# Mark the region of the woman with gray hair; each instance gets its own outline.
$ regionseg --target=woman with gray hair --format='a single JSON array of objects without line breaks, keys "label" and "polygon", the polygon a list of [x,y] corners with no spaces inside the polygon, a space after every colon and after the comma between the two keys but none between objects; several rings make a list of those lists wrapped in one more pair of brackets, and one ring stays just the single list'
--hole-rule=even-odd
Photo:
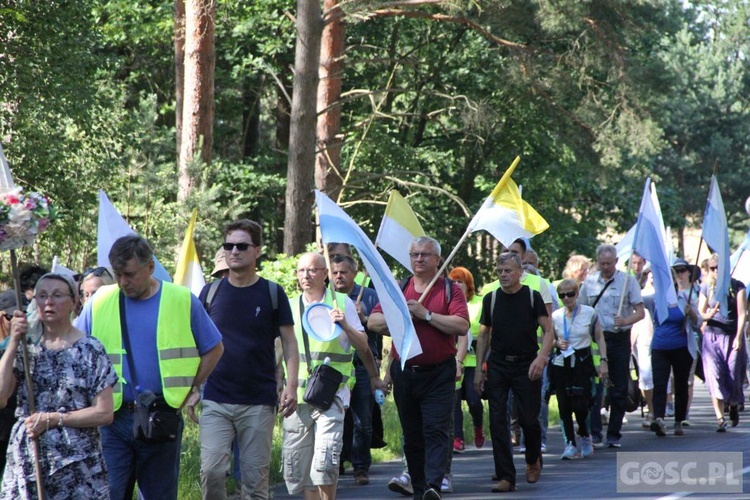
[{"label": "woman with gray hair", "polygon": [[37,489],[33,454],[30,440],[38,439],[45,497],[52,499],[73,498],[109,499],[107,474],[102,452],[99,426],[111,423],[113,418],[112,388],[118,379],[102,344],[73,326],[70,318],[77,303],[77,288],[72,279],[65,275],[49,273],[41,277],[37,283],[34,296],[43,326],[43,333],[38,345],[30,345],[28,361],[32,377],[35,412],[30,415],[29,392],[24,380],[24,369],[18,347],[25,339],[29,328],[25,313],[15,310],[11,325],[11,335],[8,347],[0,360],[0,406],[4,406],[9,396],[18,388],[17,420],[12,430],[0,495],[1,499],[36,498],[41,496]]}]

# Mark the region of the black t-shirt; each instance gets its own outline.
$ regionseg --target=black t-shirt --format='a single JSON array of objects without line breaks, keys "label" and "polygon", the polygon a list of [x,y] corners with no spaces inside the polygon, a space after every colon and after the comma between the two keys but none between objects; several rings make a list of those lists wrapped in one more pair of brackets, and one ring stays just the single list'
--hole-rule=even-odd
[{"label": "black t-shirt", "polygon": [[[480,324],[492,328],[491,339],[491,351],[490,360],[495,356],[534,356],[538,351],[537,337],[538,317],[543,316],[548,316],[545,304],[539,292],[530,290],[528,286],[524,285],[516,293],[510,294],[503,292],[501,288],[496,291],[495,308],[490,312],[492,297],[492,292],[484,296]],[[533,307],[531,296],[533,292]]]},{"label": "black t-shirt", "polygon": [[[279,332],[273,322],[273,311],[268,281],[262,278],[249,287],[234,287],[227,278],[220,286],[210,305],[209,315],[223,336],[224,353],[208,379],[204,391],[204,399],[220,403],[250,405],[277,405],[274,341]],[[278,325],[294,325],[289,300],[280,285],[278,291]],[[200,295],[201,302],[205,302],[210,285],[206,285]]]}]

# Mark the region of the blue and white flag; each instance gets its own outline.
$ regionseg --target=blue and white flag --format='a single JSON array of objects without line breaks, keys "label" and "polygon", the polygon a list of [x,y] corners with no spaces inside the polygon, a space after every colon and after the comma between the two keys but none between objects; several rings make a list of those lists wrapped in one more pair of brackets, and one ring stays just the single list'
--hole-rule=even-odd
[{"label": "blue and white flag", "polygon": [[[97,262],[98,266],[112,269],[108,256],[110,250],[116,240],[121,237],[136,233],[128,224],[111,202],[103,190],[99,190],[99,208],[97,238],[97,252],[98,250]],[[163,281],[172,282],[171,278],[168,273],[155,256],[154,259],[155,266],[153,276],[158,279]]]},{"label": "blue and white flag", "polygon": [[712,175],[707,205],[704,214],[702,230],[702,238],[712,251],[718,254],[718,266],[716,283],[713,289],[713,296],[719,301],[721,314],[726,317],[728,313],[728,295],[730,283],[730,253],[727,220],[721,195],[716,177]]},{"label": "blue and white flag", "polygon": [[382,257],[370,240],[361,229],[344,211],[322,192],[315,190],[315,196],[319,214],[319,222],[323,244],[336,242],[347,243],[356,248],[376,289],[385,318],[394,343],[400,356],[403,368],[406,360],[423,353],[403,294],[392,274]]},{"label": "blue and white flag", "polygon": [[651,179],[647,178],[633,238],[633,250],[639,254],[650,263],[655,290],[654,301],[657,319],[661,325],[667,318],[669,306],[678,303],[669,260],[665,246],[664,237],[664,225],[659,211],[655,205],[651,189]]}]

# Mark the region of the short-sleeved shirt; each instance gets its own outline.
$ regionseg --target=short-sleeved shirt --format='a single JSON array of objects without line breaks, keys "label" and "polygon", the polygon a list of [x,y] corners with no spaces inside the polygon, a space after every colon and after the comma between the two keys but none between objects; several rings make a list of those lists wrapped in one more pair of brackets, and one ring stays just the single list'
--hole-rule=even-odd
[{"label": "short-sleeved shirt", "polygon": [[[125,313],[128,332],[133,353],[133,364],[137,374],[138,392],[151,391],[157,394],[163,394],[156,339],[159,308],[164,283],[160,282],[159,290],[151,297],[141,300],[125,297]],[[191,329],[200,356],[204,355],[221,342],[222,336],[208,315],[199,299],[191,294],[191,315],[190,319]],[[81,314],[76,321],[76,327],[90,335],[92,331],[92,305],[95,300],[90,300],[85,306]],[[128,361],[122,360],[123,377],[129,382],[124,385],[123,398],[126,403],[136,400]]]},{"label": "short-sleeved shirt", "polygon": [[[274,314],[268,280],[261,277],[255,284],[244,287],[235,287],[227,278],[221,283],[208,308],[210,317],[223,336],[224,353],[207,380],[204,390],[204,399],[227,404],[254,405],[277,405],[275,369],[275,355],[274,342],[278,334],[278,326],[293,325],[292,314],[287,296],[280,285],[274,289],[278,292],[277,310]],[[204,304],[211,285],[206,285],[199,296]]]},{"label": "short-sleeved shirt", "polygon": [[[730,282],[730,291],[728,299],[728,315],[725,317],[719,308],[713,317],[706,322],[706,331],[732,335],[736,334],[737,330],[738,313],[737,308],[737,297],[740,293],[744,293],[745,285],[740,281],[732,278]],[[700,293],[707,298],[707,303],[709,308],[715,307],[718,302],[717,297],[715,297],[711,285],[707,282],[701,284]]]},{"label": "short-sleeved shirt", "polygon": [[562,308],[558,309],[552,313],[552,324],[557,339],[565,339],[565,331],[567,326],[569,345],[575,349],[581,349],[591,346],[591,335],[592,327],[598,320],[598,316],[596,312],[592,307],[585,305],[577,305],[572,318],[566,318],[566,308]]},{"label": "short-sleeved shirt", "polygon": [[[432,365],[441,363],[457,353],[455,336],[445,334],[429,323],[420,319],[412,318],[416,333],[422,347],[422,353],[406,361],[406,365],[410,366],[417,365]],[[461,317],[469,321],[469,315],[465,295],[458,285],[451,283],[451,292],[450,303],[447,299],[444,278],[439,278],[430,290],[423,302],[424,307],[434,313]],[[411,277],[403,291],[406,300],[418,300],[422,294],[415,290]],[[394,361],[400,361],[400,357],[394,344],[392,351]],[[381,305],[377,304],[371,313],[382,313]]]},{"label": "short-sleeved shirt", "polygon": [[[614,317],[619,309],[626,274],[620,271],[616,271],[612,279],[613,281],[607,288],[595,306],[603,331],[610,332],[615,332]],[[588,276],[581,287],[578,300],[579,304],[592,306],[608,282],[597,272]],[[631,316],[635,306],[643,303],[640,287],[637,280],[632,277],[628,277],[621,315],[624,319]],[[624,332],[630,329],[619,329]]]},{"label": "short-sleeved shirt", "polygon": [[[548,317],[547,310],[540,293],[531,289],[524,284],[516,293],[506,293],[501,288],[484,296],[483,300],[482,315],[480,321],[481,325],[491,328],[491,349],[490,360],[497,359],[501,356],[511,356],[534,357],[538,351],[537,335],[538,317]],[[496,294],[494,311],[491,307],[493,292]]]},{"label": "short-sleeved shirt", "polygon": [[[365,287],[364,289],[356,283],[348,296],[355,304],[361,289],[362,295],[360,303],[364,317],[367,317],[378,302],[377,292],[370,288]],[[375,358],[379,360],[382,355],[382,336],[368,330],[365,324],[363,326],[368,338],[368,344]],[[362,363],[357,352],[354,352],[354,365],[361,365]]]}]

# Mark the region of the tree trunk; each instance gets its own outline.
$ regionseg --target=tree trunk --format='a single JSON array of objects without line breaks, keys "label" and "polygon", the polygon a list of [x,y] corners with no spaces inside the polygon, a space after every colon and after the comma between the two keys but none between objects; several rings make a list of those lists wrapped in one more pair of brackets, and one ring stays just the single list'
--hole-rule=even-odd
[{"label": "tree trunk", "polygon": [[196,160],[203,164],[210,164],[213,141],[215,46],[214,33],[215,0],[185,0],[185,54],[184,77],[185,85],[182,121],[182,139],[180,152],[178,200],[183,201],[188,198],[193,187],[197,185],[200,178],[200,171],[194,167]]},{"label": "tree trunk", "polygon": [[341,130],[341,108],[340,101],[342,82],[344,43],[344,26],[340,9],[338,8],[339,0],[324,0],[324,11],[331,20],[325,25],[322,33],[317,100],[317,108],[321,113],[317,119],[317,149],[315,175],[315,184],[318,189],[326,193],[333,199],[337,199],[342,184],[341,167],[340,163],[342,142],[340,134]]},{"label": "tree trunk", "polygon": [[180,165],[180,160],[182,125],[182,121],[184,85],[185,33],[185,0],[175,0],[174,5],[174,40],[175,62],[175,91],[176,101],[175,116],[176,144],[177,164]]},{"label": "tree trunk", "polygon": [[260,140],[260,118],[261,110],[260,97],[264,80],[263,74],[257,74],[243,80],[243,158],[253,158],[257,153]]},{"label": "tree trunk", "polygon": [[289,255],[303,252],[306,244],[312,240],[313,231],[310,217],[314,199],[312,191],[315,160],[316,101],[320,55],[320,46],[323,23],[319,0],[297,0],[297,37],[295,55],[295,67],[291,116],[289,152],[286,195],[284,252]]}]

